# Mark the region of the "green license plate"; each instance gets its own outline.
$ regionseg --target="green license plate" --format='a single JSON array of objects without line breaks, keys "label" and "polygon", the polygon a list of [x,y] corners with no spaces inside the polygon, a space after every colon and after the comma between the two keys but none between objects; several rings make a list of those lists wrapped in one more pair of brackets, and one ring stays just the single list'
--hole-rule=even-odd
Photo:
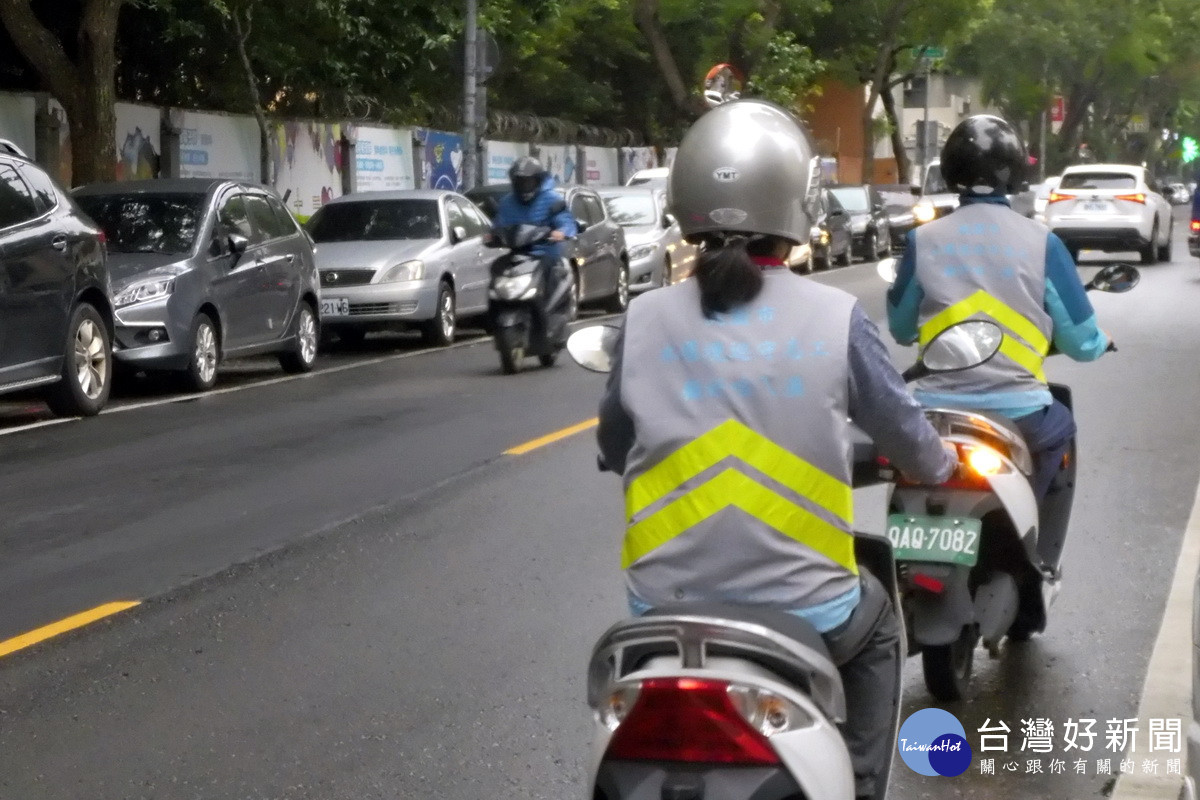
[{"label": "green license plate", "polygon": [[919,516],[894,514],[889,515],[887,533],[894,549],[895,561],[922,561],[955,564],[971,567],[977,563],[982,520],[971,518]]}]

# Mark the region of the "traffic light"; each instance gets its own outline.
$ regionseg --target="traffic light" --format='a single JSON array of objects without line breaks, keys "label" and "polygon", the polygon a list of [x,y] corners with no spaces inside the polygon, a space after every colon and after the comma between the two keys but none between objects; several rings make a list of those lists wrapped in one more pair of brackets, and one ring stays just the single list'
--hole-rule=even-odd
[{"label": "traffic light", "polygon": [[1200,146],[1195,138],[1190,136],[1184,136],[1181,141],[1182,155],[1182,162],[1189,163],[1200,157]]}]

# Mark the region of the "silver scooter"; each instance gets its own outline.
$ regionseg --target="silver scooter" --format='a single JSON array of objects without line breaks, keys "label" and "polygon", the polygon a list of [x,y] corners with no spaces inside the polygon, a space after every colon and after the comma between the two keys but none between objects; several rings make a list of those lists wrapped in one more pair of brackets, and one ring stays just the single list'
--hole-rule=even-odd
[{"label": "silver scooter", "polygon": [[[1059,591],[1062,578],[1062,558],[1074,492],[1077,463],[1074,441],[1040,509],[1030,480],[1034,467],[1029,447],[1015,422],[995,413],[930,407],[925,414],[944,440],[954,443],[961,461],[955,474],[944,485],[932,486],[909,483],[897,476],[886,530],[896,559],[910,655],[921,654],[926,687],[940,701],[962,700],[967,691],[979,642],[996,658],[1003,638],[1021,642],[1045,629],[1050,608]],[[1101,270],[1085,288],[1110,292],[1129,291],[1140,279],[1135,267],[1118,263]],[[1071,391],[1066,385],[1050,384],[1051,395],[1071,409]],[[903,374],[910,381],[922,378],[931,362],[927,349],[923,362]],[[878,266],[879,275],[891,283],[895,275],[895,259],[887,259]]]},{"label": "silver scooter", "polygon": [[[602,635],[593,650],[588,669],[588,703],[594,713],[595,732],[587,796],[596,800],[853,800],[855,793],[850,758],[839,727],[846,719],[846,705],[840,676],[818,631],[798,616],[781,611],[727,604],[675,604],[668,610],[617,623]],[[991,359],[1002,337],[994,324],[975,322],[950,327],[925,349],[929,370],[963,369]],[[600,325],[582,329],[571,336],[566,346],[575,362],[595,372],[611,372],[618,328]],[[891,544],[883,536],[856,532],[856,553],[860,567],[871,571],[899,602]],[[854,444],[854,487],[880,483],[891,471],[880,469],[873,445],[864,438]],[[887,792],[885,780],[876,797],[883,800]],[[903,642],[899,643],[899,666],[904,664]],[[892,722],[898,729],[900,710],[897,705]]]}]

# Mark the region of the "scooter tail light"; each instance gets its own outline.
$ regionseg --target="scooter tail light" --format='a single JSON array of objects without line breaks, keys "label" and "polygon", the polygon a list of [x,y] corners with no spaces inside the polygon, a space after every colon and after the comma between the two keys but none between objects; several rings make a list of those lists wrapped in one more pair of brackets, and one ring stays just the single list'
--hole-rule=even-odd
[{"label": "scooter tail light", "polygon": [[1190,232],[1200,232],[1200,219],[1194,219],[1190,221]]},{"label": "scooter tail light", "polygon": [[944,590],[945,586],[942,580],[920,573],[913,573],[910,578],[912,584],[927,591],[937,594],[941,594]]},{"label": "scooter tail light", "polygon": [[[781,763],[766,735],[752,725],[742,710],[747,701],[740,695],[736,701],[728,682],[689,678],[656,678],[641,682],[633,705],[615,729],[605,757],[617,760],[638,760],[747,765],[777,765]],[[779,708],[768,703],[764,706],[772,717],[771,725],[780,721]]]}]

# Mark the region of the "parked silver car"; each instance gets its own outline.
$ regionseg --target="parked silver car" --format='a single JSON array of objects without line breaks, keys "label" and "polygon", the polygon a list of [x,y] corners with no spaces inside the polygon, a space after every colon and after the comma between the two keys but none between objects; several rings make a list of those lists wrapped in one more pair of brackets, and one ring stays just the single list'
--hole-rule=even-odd
[{"label": "parked silver car", "polygon": [[135,181],[85,186],[74,193],[77,204],[105,230],[115,312],[115,360],[127,370],[178,370],[192,390],[205,391],[215,383],[219,363],[227,358],[276,353],[287,372],[309,372],[315,363],[319,331],[318,286],[312,243],[277,197],[258,186],[225,180],[193,179]]},{"label": "parked silver car", "polygon": [[677,282],[690,273],[697,255],[697,248],[685,242],[677,221],[667,211],[665,190],[636,185],[624,187],[601,187],[596,190],[603,200],[611,218],[624,229],[629,261],[629,291],[635,293]]},{"label": "parked silver car", "polygon": [[454,341],[458,318],[486,312],[489,266],[496,253],[486,250],[481,237],[490,229],[490,221],[464,196],[444,190],[406,190],[346,195],[325,205],[309,220],[307,228],[318,245],[317,258],[321,278],[324,327],[346,342],[358,341],[370,330],[416,327],[429,344],[448,345]]}]

